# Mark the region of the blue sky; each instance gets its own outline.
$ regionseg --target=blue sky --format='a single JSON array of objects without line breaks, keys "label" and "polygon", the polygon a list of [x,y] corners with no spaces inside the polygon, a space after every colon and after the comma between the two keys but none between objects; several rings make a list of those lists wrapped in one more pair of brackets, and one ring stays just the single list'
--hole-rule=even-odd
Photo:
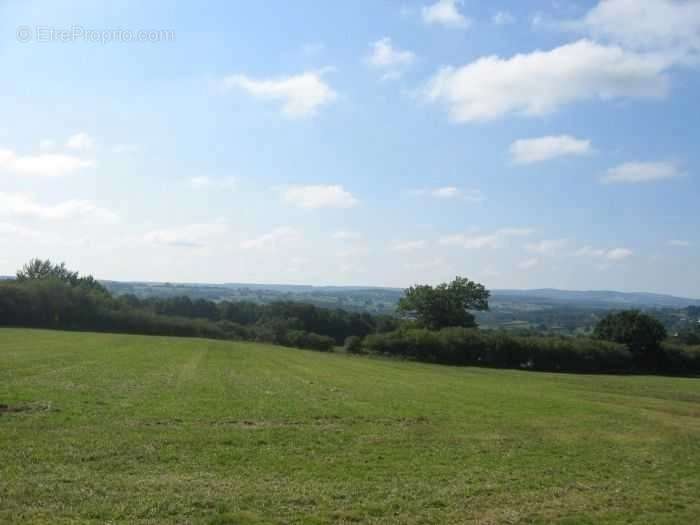
[{"label": "blue sky", "polygon": [[31,256],[49,257],[101,278],[171,281],[391,285],[444,281],[458,274],[484,282],[488,287],[598,289],[663,292],[700,298],[698,220],[700,115],[700,3],[681,0],[497,1],[218,2],[44,1],[2,1],[0,9],[0,274],[10,274]]}]

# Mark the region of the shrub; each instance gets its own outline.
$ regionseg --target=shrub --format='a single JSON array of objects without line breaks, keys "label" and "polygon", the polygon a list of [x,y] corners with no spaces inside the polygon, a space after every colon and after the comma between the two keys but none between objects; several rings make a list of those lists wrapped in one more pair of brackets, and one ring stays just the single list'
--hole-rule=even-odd
[{"label": "shrub", "polygon": [[632,369],[633,355],[622,345],[585,338],[529,337],[518,337],[502,332],[490,332],[461,328],[447,328],[436,332],[419,329],[402,330],[385,334],[372,334],[365,339],[365,348],[374,353],[402,356],[416,360],[456,365],[481,365],[506,368],[524,368],[546,371],[595,372],[614,372]]},{"label": "shrub", "polygon": [[361,337],[357,336],[350,336],[345,339],[344,348],[347,353],[354,354],[360,354],[364,352],[363,347],[363,342]]}]

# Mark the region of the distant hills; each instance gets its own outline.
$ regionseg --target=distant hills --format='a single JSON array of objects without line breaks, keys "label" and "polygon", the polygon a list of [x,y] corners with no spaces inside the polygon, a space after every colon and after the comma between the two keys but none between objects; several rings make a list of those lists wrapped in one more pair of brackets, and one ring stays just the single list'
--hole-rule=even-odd
[{"label": "distant hills", "polygon": [[634,293],[611,291],[575,291],[552,289],[537,289],[533,290],[493,290],[492,295],[493,301],[504,302],[514,302],[543,303],[561,306],[566,305],[594,308],[603,308],[612,309],[638,307],[653,308],[683,308],[689,306],[700,306],[700,300],[662,294],[644,293]]},{"label": "distant hills", "polygon": [[[277,300],[289,300],[307,302],[321,306],[346,308],[352,310],[363,310],[378,313],[386,313],[392,311],[404,291],[399,288],[360,286],[323,286],[276,284],[234,283],[212,284],[198,283],[134,282],[102,281],[114,294],[132,293],[140,297],[172,297],[178,295],[185,295],[195,299],[203,298],[211,300],[248,300],[265,303]],[[574,307],[592,309],[651,308],[684,308],[688,306],[700,306],[700,299],[683,298],[670,295],[638,292],[634,293],[614,291],[577,291],[553,289],[520,290],[516,289],[493,289],[491,303],[494,308],[535,309],[553,307]],[[0,280],[13,278],[8,276],[0,276]]]}]

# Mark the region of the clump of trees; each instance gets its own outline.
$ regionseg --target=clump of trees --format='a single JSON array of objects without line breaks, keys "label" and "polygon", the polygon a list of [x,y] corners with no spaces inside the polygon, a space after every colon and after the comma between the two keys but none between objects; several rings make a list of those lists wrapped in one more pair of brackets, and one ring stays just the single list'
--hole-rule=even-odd
[{"label": "clump of trees", "polygon": [[660,322],[652,317],[637,310],[630,310],[608,314],[595,327],[594,334],[596,338],[623,344],[628,348],[642,367],[652,370],[663,368],[665,358],[662,343],[667,337],[666,329]]}]

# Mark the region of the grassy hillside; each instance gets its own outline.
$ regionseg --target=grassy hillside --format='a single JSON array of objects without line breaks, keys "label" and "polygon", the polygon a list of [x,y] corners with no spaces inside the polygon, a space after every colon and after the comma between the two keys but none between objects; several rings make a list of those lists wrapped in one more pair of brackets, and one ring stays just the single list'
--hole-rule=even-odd
[{"label": "grassy hillside", "polygon": [[347,523],[692,523],[700,513],[700,380],[651,377],[579,376],[496,370],[452,368],[386,360],[322,354],[261,345],[189,339],[0,329],[0,441],[0,523]]}]

